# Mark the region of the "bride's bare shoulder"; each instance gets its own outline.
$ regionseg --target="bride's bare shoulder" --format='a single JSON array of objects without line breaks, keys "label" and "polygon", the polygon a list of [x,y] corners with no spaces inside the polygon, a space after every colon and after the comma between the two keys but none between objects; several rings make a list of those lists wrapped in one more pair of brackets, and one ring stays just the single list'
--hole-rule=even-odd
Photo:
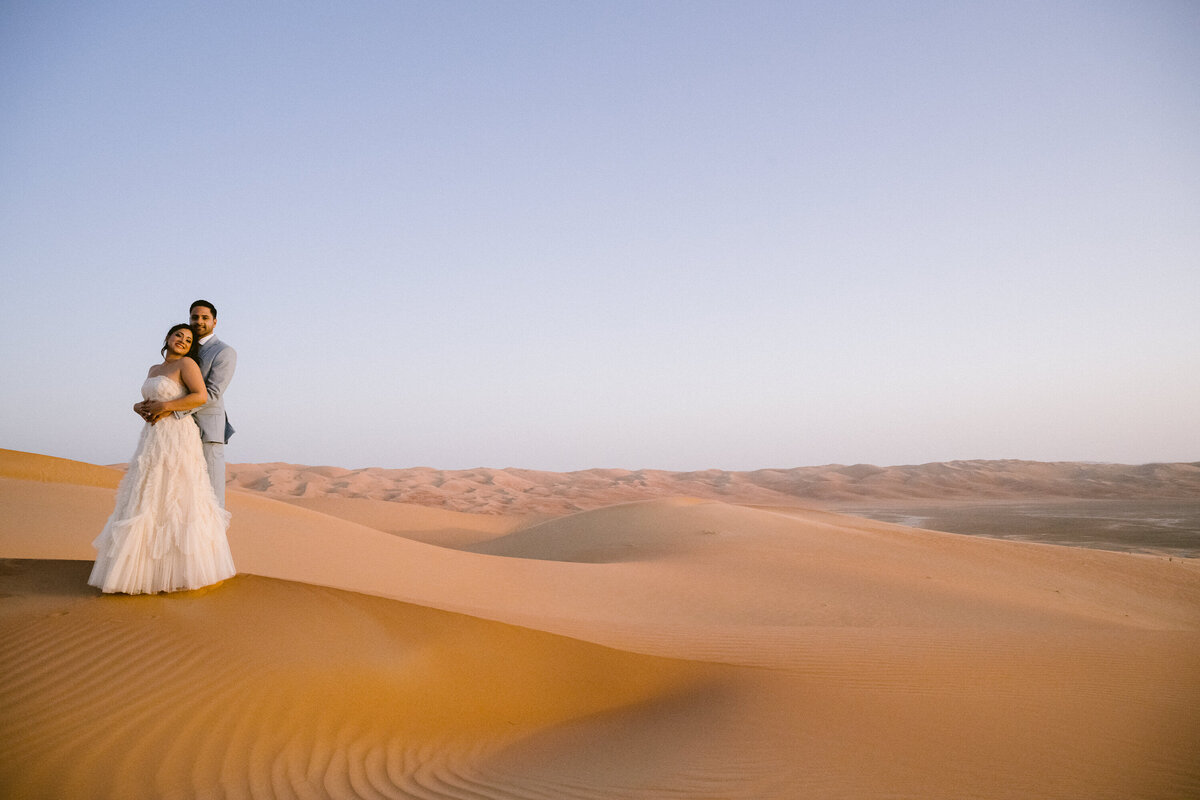
[{"label": "bride's bare shoulder", "polygon": [[184,374],[199,376],[201,376],[200,368],[196,361],[189,357],[180,359],[180,372]]},{"label": "bride's bare shoulder", "polygon": [[205,385],[204,380],[199,365],[191,358],[187,357],[180,359],[178,372],[176,374],[178,380],[186,386],[189,390],[196,391],[200,391]]}]

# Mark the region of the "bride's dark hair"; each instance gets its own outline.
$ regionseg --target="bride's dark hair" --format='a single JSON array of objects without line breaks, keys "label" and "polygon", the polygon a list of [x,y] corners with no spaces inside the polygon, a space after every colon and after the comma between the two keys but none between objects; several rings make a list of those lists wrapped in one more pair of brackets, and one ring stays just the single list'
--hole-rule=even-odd
[{"label": "bride's dark hair", "polygon": [[[164,341],[160,353],[165,357],[168,347],[168,343],[171,337],[175,332],[185,329],[191,331],[191,326],[187,323],[180,323],[171,327],[164,338]],[[199,343],[193,332],[193,339],[191,347],[189,351],[186,355],[191,358],[199,364],[198,352],[199,350]]]}]

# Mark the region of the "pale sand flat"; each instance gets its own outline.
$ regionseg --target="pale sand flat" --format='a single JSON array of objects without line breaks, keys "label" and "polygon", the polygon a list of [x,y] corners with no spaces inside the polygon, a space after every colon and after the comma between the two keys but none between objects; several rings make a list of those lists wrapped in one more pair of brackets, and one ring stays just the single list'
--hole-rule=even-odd
[{"label": "pale sand flat", "polygon": [[[0,709],[6,714],[1,779],[43,797],[199,796],[322,797],[1195,797],[1200,791],[1194,744],[1200,732],[1200,564],[939,534],[826,514],[791,516],[711,502],[664,500],[598,510],[503,534],[461,553],[235,491],[231,540],[240,570],[302,584],[242,576],[208,593],[144,598],[100,597],[83,584],[87,565],[11,564],[3,584]],[[0,481],[0,556],[84,559],[112,504],[101,488],[8,478]],[[469,612],[474,620],[432,609]]]}]

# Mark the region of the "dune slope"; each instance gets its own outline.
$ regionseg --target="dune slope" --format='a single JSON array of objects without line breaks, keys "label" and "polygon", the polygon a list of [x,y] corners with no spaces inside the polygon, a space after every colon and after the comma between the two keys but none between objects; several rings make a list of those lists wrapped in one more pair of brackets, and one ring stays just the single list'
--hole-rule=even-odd
[{"label": "dune slope", "polygon": [[[528,525],[384,514],[387,532],[367,526],[385,508],[325,506],[348,519],[242,492],[230,492],[231,542],[242,576],[200,593],[132,598],[100,596],[84,584],[92,539],[111,507],[112,489],[28,478],[30,463],[0,483],[0,555],[10,559],[0,574],[0,728],[0,784],[15,797],[438,797],[477,798],[1192,797],[1200,795],[1200,769],[1193,755],[1200,721],[1200,563],[934,533],[815,511],[784,514],[686,498],[630,503]],[[405,535],[458,529],[457,551]]]},{"label": "dune slope", "polygon": [[240,576],[215,590],[174,596],[96,598],[85,586],[87,562],[6,562],[0,582],[10,599],[0,610],[0,657],[3,740],[0,744],[0,782],[6,797],[111,798],[170,796],[446,797],[470,790],[482,796],[507,796],[505,786],[492,786],[482,769],[491,753],[532,733],[613,710],[652,717],[655,706],[681,696],[702,711],[706,671],[697,665],[635,655],[523,629],[357,594],[252,576]]}]

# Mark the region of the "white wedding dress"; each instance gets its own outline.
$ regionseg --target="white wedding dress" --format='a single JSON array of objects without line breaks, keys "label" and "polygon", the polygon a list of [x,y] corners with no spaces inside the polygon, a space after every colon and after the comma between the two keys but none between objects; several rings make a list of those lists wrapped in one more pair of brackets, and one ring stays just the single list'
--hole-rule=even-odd
[{"label": "white wedding dress", "polygon": [[[226,536],[230,515],[218,503],[209,480],[197,426],[190,417],[176,418],[172,413],[153,425],[145,424],[127,472],[118,488],[115,510],[93,545],[99,552],[88,582],[107,593],[135,594],[194,589],[213,584],[237,574]],[[167,401],[183,397],[188,391],[168,375],[148,378],[141,388],[144,399]]]}]

